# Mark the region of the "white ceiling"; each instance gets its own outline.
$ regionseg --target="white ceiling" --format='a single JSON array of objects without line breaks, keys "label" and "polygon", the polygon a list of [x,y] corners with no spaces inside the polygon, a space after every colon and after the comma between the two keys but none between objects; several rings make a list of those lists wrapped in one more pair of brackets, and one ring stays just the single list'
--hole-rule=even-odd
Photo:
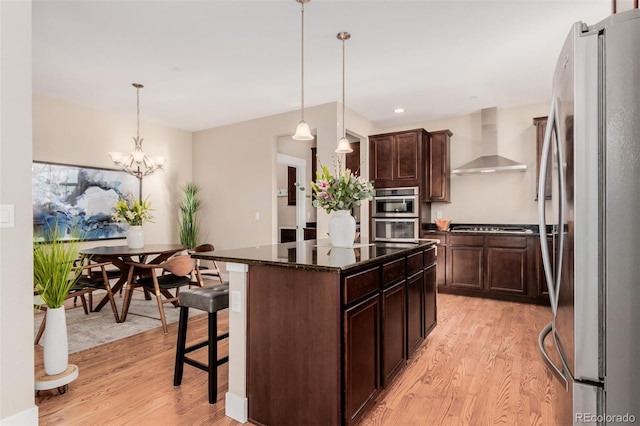
[{"label": "white ceiling", "polygon": [[[33,2],[33,92],[104,110],[135,116],[135,90],[130,83],[139,82],[146,86],[140,93],[141,119],[173,127],[193,131],[300,109],[300,4],[293,0],[231,1],[38,1]],[[305,5],[305,105],[312,106],[341,100],[342,52],[336,33],[347,30],[353,36],[346,43],[346,106],[383,127],[475,112],[486,107],[507,107],[548,101],[551,93],[551,80],[558,53],[573,23],[580,20],[592,25],[610,14],[610,0],[500,1],[415,1],[313,0]],[[407,110],[401,115],[392,113],[397,106]]]}]

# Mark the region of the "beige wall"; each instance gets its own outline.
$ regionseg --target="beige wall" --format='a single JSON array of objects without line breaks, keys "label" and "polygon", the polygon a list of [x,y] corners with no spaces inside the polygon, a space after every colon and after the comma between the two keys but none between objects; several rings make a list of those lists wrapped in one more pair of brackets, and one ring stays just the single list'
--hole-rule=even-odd
[{"label": "beige wall", "polygon": [[0,70],[0,204],[15,206],[15,226],[11,228],[0,228],[0,425],[37,424],[38,409],[35,405],[34,389],[33,312],[32,274],[31,165],[32,150],[31,83],[31,1],[16,2],[0,1],[0,49],[1,53]]},{"label": "beige wall", "polygon": [[[277,243],[277,200],[276,159],[278,138],[292,134],[300,118],[299,111],[285,113],[197,132],[193,135],[193,180],[203,187],[204,208],[202,225],[204,238],[212,243],[219,249],[234,248],[264,244]],[[336,124],[341,117],[341,109],[337,103],[331,103],[305,109],[305,120],[309,123],[317,137],[318,156],[323,163],[330,164],[341,133]],[[347,109],[346,114],[347,129],[354,134],[367,136],[380,130],[359,115]],[[328,228],[328,216],[323,210],[317,214],[318,235],[326,235]],[[360,154],[365,158],[369,154],[367,149]]]},{"label": "beige wall", "polygon": [[[435,219],[438,211],[442,211],[442,217],[451,219],[453,223],[522,224],[537,224],[536,183],[536,130],[532,123],[534,117],[544,116],[548,114],[548,104],[537,104],[520,107],[498,110],[498,154],[527,165],[527,170],[523,173],[503,173],[456,175],[451,175],[451,203],[431,203],[431,220]],[[480,111],[472,114],[439,120],[419,122],[412,125],[385,129],[389,131],[423,127],[428,130],[450,129],[453,134],[451,141],[451,163],[452,169],[464,164],[481,155],[479,144],[481,135],[480,128]]]},{"label": "beige wall", "polygon": [[[132,114],[127,116],[106,112],[39,95],[33,95],[33,160],[79,165],[113,168],[108,151],[131,152],[134,147],[133,137],[136,131],[136,116],[132,106]],[[164,170],[143,178],[142,191],[143,198],[148,198],[154,209],[154,223],[145,224],[145,241],[149,243],[179,242],[177,226],[177,203],[182,195],[180,187],[192,179],[191,169],[192,153],[191,132],[171,128],[140,120],[140,133],[143,138],[143,150],[152,156],[165,156],[167,160]],[[88,245],[115,245],[124,243],[122,239],[88,243]]]}]

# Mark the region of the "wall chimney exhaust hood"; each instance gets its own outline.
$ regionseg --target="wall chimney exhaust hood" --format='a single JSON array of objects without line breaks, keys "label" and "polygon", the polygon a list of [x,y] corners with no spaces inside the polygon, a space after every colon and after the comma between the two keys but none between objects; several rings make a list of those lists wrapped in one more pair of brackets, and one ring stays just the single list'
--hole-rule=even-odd
[{"label": "wall chimney exhaust hood", "polygon": [[517,162],[498,155],[497,150],[497,107],[481,109],[481,156],[453,170],[452,173],[457,174],[485,173],[500,172],[522,172],[526,170],[526,165]]}]

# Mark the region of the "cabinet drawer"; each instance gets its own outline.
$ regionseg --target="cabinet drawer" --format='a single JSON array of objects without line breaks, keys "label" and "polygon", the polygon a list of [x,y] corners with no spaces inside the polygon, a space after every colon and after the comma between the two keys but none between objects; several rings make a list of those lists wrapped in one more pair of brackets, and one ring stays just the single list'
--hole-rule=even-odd
[{"label": "cabinet drawer", "polygon": [[400,279],[404,278],[406,274],[405,263],[405,257],[382,265],[382,287],[386,286]]},{"label": "cabinet drawer", "polygon": [[492,236],[487,238],[487,247],[498,247],[521,248],[527,248],[527,236]]},{"label": "cabinet drawer", "polygon": [[358,299],[374,292],[379,291],[379,268],[375,268],[369,269],[346,277],[344,281],[343,295],[344,303],[349,304]]},{"label": "cabinet drawer", "polygon": [[483,246],[484,242],[484,237],[480,235],[450,235],[448,239],[448,244],[451,245],[477,246]]},{"label": "cabinet drawer", "polygon": [[[436,247],[432,247],[424,251],[424,266],[426,267],[436,262]],[[442,251],[445,248],[441,248]]]},{"label": "cabinet drawer", "polygon": [[408,256],[407,259],[407,275],[411,275],[423,269],[423,253],[419,252]]}]

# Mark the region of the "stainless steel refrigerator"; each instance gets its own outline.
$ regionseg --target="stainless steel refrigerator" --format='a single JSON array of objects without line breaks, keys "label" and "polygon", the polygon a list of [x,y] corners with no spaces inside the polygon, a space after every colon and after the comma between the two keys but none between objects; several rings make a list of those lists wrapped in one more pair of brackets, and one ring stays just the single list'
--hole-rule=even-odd
[{"label": "stainless steel refrigerator", "polygon": [[[609,424],[640,421],[640,9],[635,9],[609,17],[596,25],[574,24],[561,51],[553,81],[553,94],[542,155],[538,193],[540,220],[541,248],[553,319],[540,335],[539,344],[543,357],[561,385],[557,424]],[[546,169],[551,167],[552,193],[550,206],[544,196]]]}]

